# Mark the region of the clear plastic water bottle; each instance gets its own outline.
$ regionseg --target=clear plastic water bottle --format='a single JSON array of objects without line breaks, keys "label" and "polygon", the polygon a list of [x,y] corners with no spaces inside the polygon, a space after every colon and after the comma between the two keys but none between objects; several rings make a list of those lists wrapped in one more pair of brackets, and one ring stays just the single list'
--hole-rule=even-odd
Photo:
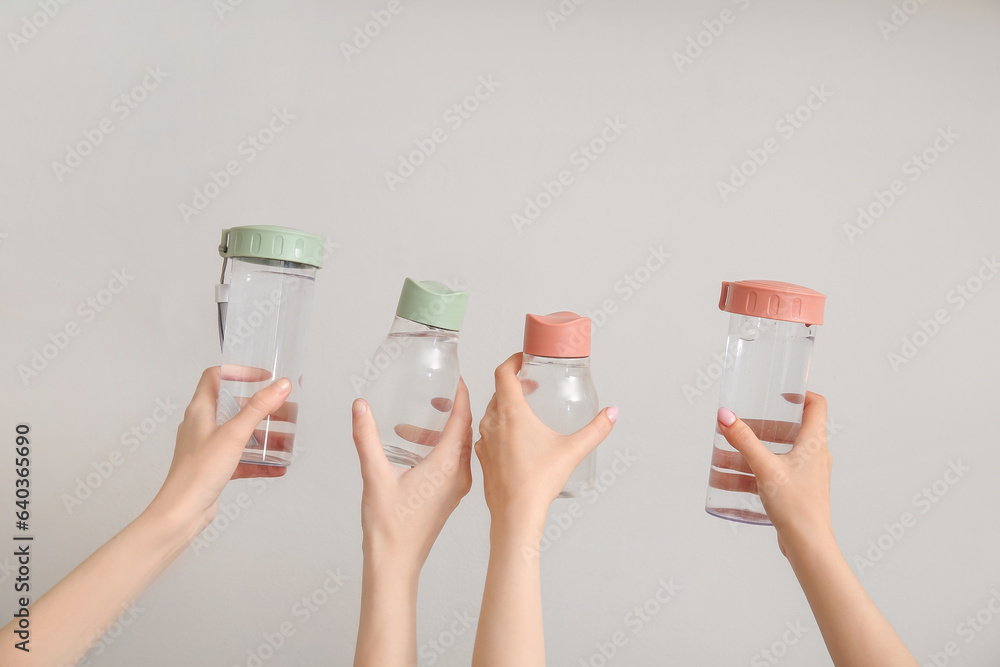
[{"label": "clear plastic water bottle", "polygon": [[[590,372],[591,325],[590,318],[563,311],[543,316],[528,314],[525,323],[522,364],[519,374],[525,398],[535,415],[547,426],[558,433],[568,435],[587,425],[600,411],[597,394]],[[588,455],[576,468],[559,497],[578,497],[595,486],[596,468],[596,450]]]},{"label": "clear plastic water bottle", "polygon": [[[808,373],[817,325],[823,324],[825,295],[801,286],[775,281],[723,282],[719,308],[731,313],[728,339],[719,405],[733,410],[772,452],[781,455],[790,451],[801,425]],[[770,525],[759,496],[755,477],[743,456],[730,445],[716,426],[706,506],[709,513],[722,518],[745,523]]]},{"label": "clear plastic water bottle", "polygon": [[[322,266],[323,244],[319,238],[293,229],[270,226],[244,226],[223,230],[219,253],[224,258],[221,279],[216,291],[219,313],[219,328],[222,347],[222,369],[217,405],[217,422],[221,424],[231,419],[255,392],[281,377],[288,377],[292,383],[291,393],[281,408],[261,421],[245,446],[240,462],[288,467],[291,460],[301,391],[301,380],[316,272]],[[229,283],[226,279],[227,264],[230,269]]]},{"label": "clear plastic water bottle", "polygon": [[376,350],[371,365],[373,371],[364,393],[365,400],[369,403],[386,456],[390,462],[403,467],[413,467],[423,460],[438,442],[451,412],[460,377],[458,354],[458,338],[467,303],[467,294],[434,281],[418,282],[406,277],[400,296],[395,317],[389,333]]}]

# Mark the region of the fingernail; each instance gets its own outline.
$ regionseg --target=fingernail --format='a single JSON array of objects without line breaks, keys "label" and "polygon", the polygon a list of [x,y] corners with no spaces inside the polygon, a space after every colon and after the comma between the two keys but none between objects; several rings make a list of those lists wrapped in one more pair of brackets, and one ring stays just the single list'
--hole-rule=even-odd
[{"label": "fingernail", "polygon": [[730,409],[720,406],[717,417],[719,422],[727,427],[732,425],[736,420],[736,416]]},{"label": "fingernail", "polygon": [[359,416],[364,415],[367,411],[367,403],[362,399],[357,399],[353,404],[352,408],[352,412],[353,416]]},{"label": "fingernail", "polygon": [[286,393],[290,392],[291,388],[291,383],[289,379],[285,378],[282,378],[277,381],[274,384],[278,391],[282,393]]},{"label": "fingernail", "polygon": [[612,406],[606,409],[606,415],[609,420],[613,423],[615,423],[618,417],[618,413],[619,411],[617,406]]}]

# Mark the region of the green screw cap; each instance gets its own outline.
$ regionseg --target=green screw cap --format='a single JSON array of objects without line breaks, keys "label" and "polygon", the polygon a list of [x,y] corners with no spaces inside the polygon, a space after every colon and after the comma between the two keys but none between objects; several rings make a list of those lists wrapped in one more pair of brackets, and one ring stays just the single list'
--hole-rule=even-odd
[{"label": "green screw cap", "polygon": [[400,296],[396,312],[397,316],[432,327],[459,332],[463,321],[468,298],[465,292],[452,290],[440,282],[432,281],[415,281],[406,277]]},{"label": "green screw cap", "polygon": [[252,258],[289,261],[313,266],[317,268],[322,268],[324,248],[322,240],[318,237],[298,230],[276,226],[241,226],[222,230],[222,238],[219,248],[220,255],[229,258]]}]

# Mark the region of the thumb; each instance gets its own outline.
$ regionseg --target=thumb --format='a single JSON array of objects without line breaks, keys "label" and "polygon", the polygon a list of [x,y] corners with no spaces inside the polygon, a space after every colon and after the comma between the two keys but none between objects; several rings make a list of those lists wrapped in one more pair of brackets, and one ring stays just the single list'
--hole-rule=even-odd
[{"label": "thumb", "polygon": [[570,448],[577,463],[582,460],[602,442],[610,433],[618,417],[618,409],[615,405],[603,410],[588,424],[570,436]]},{"label": "thumb", "polygon": [[222,426],[229,436],[245,444],[261,421],[280,407],[291,392],[292,386],[290,380],[286,378],[281,378],[270,385],[256,392],[234,417]]},{"label": "thumb", "polygon": [[372,466],[387,464],[388,461],[385,456],[375,422],[368,403],[363,399],[355,399],[352,408],[352,423],[353,437],[358,453],[363,477],[365,477]]},{"label": "thumb", "polygon": [[741,420],[728,408],[720,407],[718,413],[718,428],[732,447],[739,451],[746,460],[754,474],[764,471],[771,465],[774,454],[764,446],[746,423]]}]

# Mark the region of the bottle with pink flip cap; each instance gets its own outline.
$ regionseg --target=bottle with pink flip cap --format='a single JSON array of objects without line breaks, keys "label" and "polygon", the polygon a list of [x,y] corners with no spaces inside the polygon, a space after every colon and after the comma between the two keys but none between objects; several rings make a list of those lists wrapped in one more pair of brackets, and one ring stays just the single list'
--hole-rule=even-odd
[{"label": "bottle with pink flip cap", "polygon": [[[801,425],[808,373],[817,325],[822,324],[826,296],[810,289],[789,283],[751,280],[734,282],[723,282],[719,308],[731,314],[719,406],[729,408],[750,427],[764,445],[777,455],[790,452]],[[732,448],[716,426],[706,505],[706,512],[725,519],[746,523],[770,525],[759,495],[755,477],[743,456]]]},{"label": "bottle with pink flip cap", "polygon": [[[597,394],[590,371],[591,320],[566,311],[543,316],[527,314],[525,324],[522,367],[519,374],[525,398],[535,415],[547,426],[560,434],[569,435],[587,425],[600,411]],[[596,451],[589,454],[575,470],[559,497],[578,497],[594,486],[596,471]]]}]

